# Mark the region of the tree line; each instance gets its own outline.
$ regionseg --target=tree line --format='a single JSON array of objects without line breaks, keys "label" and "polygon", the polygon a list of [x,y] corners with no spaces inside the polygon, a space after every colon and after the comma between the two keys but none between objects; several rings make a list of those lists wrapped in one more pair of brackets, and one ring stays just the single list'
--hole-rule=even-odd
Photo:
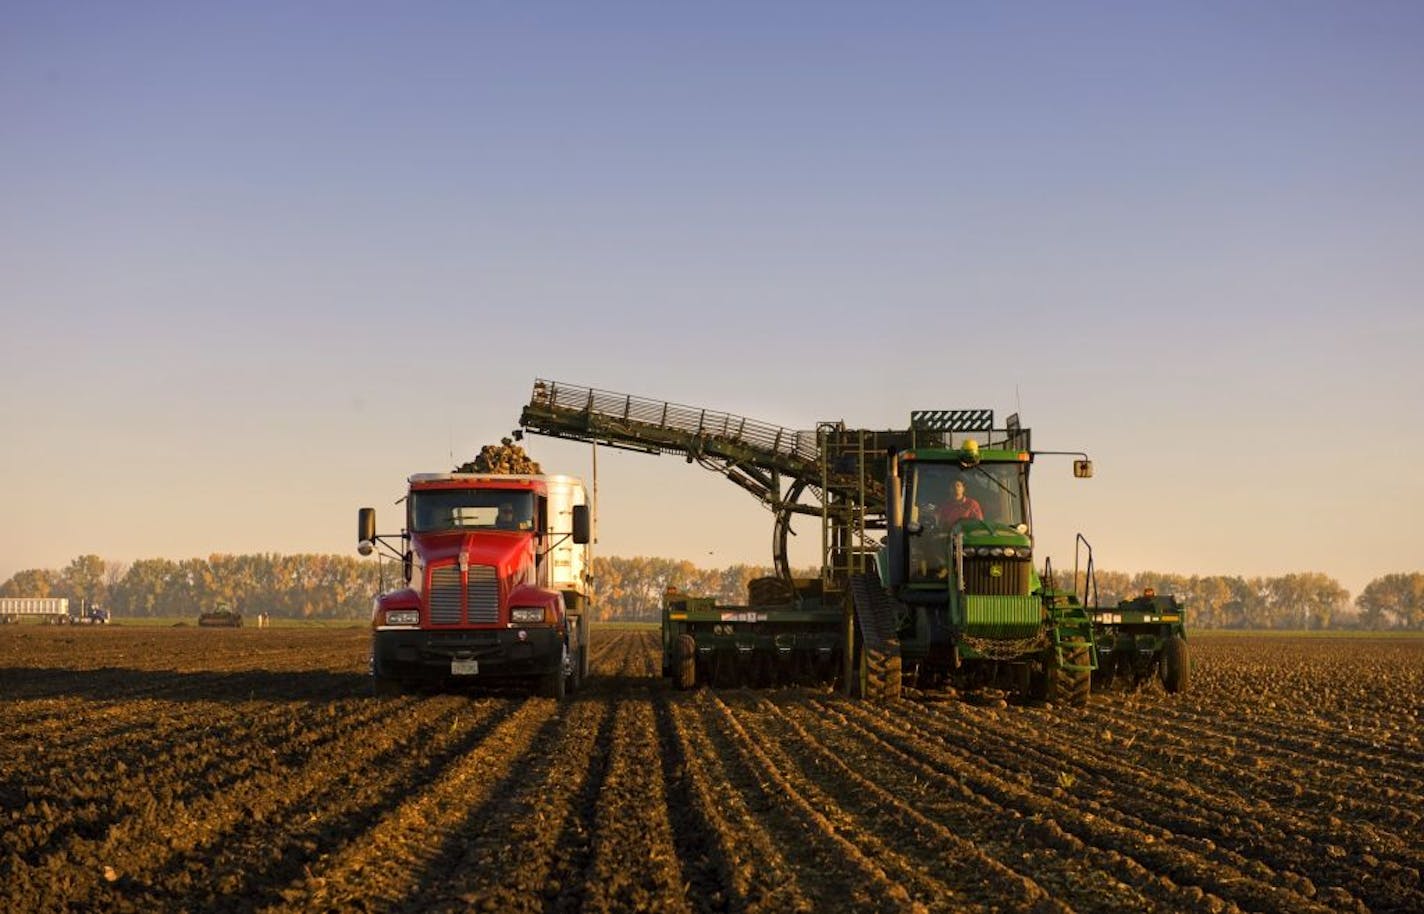
[{"label": "tree line", "polygon": [[[0,586],[0,597],[62,597],[108,608],[115,617],[188,617],[225,604],[247,615],[265,611],[280,618],[365,621],[369,617],[373,596],[397,581],[397,569],[369,559],[329,554],[220,554],[183,560],[143,559],[130,564],[111,562],[91,554],[77,557],[61,570],[31,569],[18,572]],[[1089,601],[1107,607],[1151,589],[1185,599],[1189,625],[1201,628],[1250,629],[1303,629],[1424,630],[1424,573],[1391,573],[1372,580],[1355,599],[1334,579],[1320,572],[1291,573],[1275,577],[1096,571]],[[641,557],[595,557],[592,568],[597,595],[594,610],[597,620],[657,621],[664,592],[671,587],[733,605],[746,603],[750,581],[773,574],[770,567],[740,564],[717,569],[701,568],[686,560]],[[1084,595],[1083,575],[1059,572],[1057,585]],[[794,570],[795,577],[816,578],[816,569]]]}]

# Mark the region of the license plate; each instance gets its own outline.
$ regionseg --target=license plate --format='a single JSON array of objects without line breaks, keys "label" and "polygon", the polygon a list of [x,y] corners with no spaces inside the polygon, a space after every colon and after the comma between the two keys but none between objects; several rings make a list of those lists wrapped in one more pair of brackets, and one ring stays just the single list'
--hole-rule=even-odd
[{"label": "license plate", "polygon": [[478,661],[474,660],[467,660],[453,659],[451,662],[451,674],[456,676],[465,675],[478,675]]}]

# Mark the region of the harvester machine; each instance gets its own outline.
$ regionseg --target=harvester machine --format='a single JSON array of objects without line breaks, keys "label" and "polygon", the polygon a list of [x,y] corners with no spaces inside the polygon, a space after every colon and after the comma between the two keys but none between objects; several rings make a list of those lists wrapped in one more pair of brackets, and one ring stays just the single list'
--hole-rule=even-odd
[{"label": "harvester machine", "polygon": [[[853,695],[892,699],[907,684],[916,687],[998,685],[1028,696],[1077,705],[1087,703],[1098,658],[1093,621],[1075,592],[1059,592],[1036,570],[1028,482],[1030,466],[1038,454],[1071,452],[1033,452],[1016,415],[995,429],[991,409],[926,410],[912,413],[909,428],[892,430],[849,429],[841,422],[821,422],[814,431],[794,431],[728,414],[538,379],[520,421],[527,432],[655,454],[673,453],[723,474],[773,510],[773,577],[752,581],[746,605],[722,605],[714,599],[669,590],[662,606],[663,672],[684,689],[699,684],[835,681]],[[821,526],[821,574],[810,580],[791,577],[786,547],[793,517],[817,517]],[[1091,462],[1073,451],[1075,477],[1091,476]]]}]

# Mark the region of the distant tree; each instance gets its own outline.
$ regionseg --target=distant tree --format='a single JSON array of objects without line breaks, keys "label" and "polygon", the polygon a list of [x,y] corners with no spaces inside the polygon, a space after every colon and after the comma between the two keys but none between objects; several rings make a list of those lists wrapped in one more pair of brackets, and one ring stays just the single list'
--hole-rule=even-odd
[{"label": "distant tree", "polygon": [[1356,600],[1356,604],[1360,611],[1360,622],[1363,627],[1376,630],[1390,627],[1395,625],[1412,630],[1424,629],[1424,573],[1394,573],[1372,580],[1364,589]]},{"label": "distant tree", "polygon": [[99,555],[87,554],[75,558],[61,573],[60,592],[74,600],[83,601],[88,605],[98,604],[105,606],[108,602],[108,574],[105,561]]},{"label": "distant tree", "polygon": [[47,569],[27,569],[16,573],[0,587],[0,597],[33,597],[40,598],[49,597],[59,589],[60,581],[58,573]]},{"label": "distant tree", "polygon": [[110,591],[111,608],[116,616],[129,616],[148,617],[163,615],[163,601],[178,571],[178,564],[168,559],[144,559],[133,562],[117,584]]},{"label": "distant tree", "polygon": [[1349,602],[1349,593],[1332,578],[1320,572],[1303,572],[1267,579],[1267,601],[1274,627],[1283,628],[1322,629],[1329,628],[1336,612]]}]

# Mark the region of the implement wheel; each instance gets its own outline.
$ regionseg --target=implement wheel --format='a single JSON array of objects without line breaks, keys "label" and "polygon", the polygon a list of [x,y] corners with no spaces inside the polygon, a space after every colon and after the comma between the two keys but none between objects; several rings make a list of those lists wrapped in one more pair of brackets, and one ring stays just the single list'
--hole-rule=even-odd
[{"label": "implement wheel", "polygon": [[[1079,640],[1069,639],[1062,644],[1061,651],[1054,651],[1048,662],[1045,697],[1047,701],[1074,707],[1082,707],[1087,705],[1091,691],[1091,670],[1087,669],[1091,658],[1089,645]],[[1084,669],[1068,669],[1069,665]],[[1058,658],[1061,652],[1062,663]]]},{"label": "implement wheel", "polygon": [[694,688],[696,683],[696,644],[694,638],[688,634],[681,634],[675,644],[674,672],[676,687],[682,690],[688,690]]},{"label": "implement wheel", "polygon": [[1168,694],[1175,694],[1186,690],[1190,674],[1190,658],[1187,643],[1182,637],[1174,635],[1165,642],[1159,670],[1162,683]]}]

